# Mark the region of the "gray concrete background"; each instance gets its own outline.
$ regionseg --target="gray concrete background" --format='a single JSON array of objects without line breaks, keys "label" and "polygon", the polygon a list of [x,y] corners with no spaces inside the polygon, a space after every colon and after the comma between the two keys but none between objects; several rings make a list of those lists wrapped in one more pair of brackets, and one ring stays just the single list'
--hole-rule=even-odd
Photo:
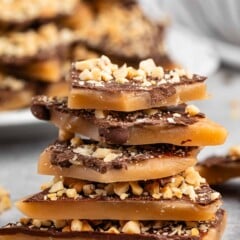
[{"label": "gray concrete background", "polygon": [[[37,125],[25,126],[10,128],[0,128],[0,184],[6,188],[11,192],[12,200],[15,201],[22,197],[38,191],[41,184],[49,180],[49,177],[41,176],[37,175],[37,163],[38,157],[41,152],[49,143],[53,142],[56,135],[55,129],[46,124],[41,124]],[[228,147],[234,144],[240,144],[240,72],[235,70],[227,69],[223,69],[208,79],[208,87],[211,94],[212,98],[207,101],[196,103],[209,117],[225,126],[229,131],[229,136],[227,141],[224,146],[210,147],[204,149],[200,155],[200,159],[207,155],[214,153],[225,153]],[[224,236],[224,240],[234,240],[239,239],[240,233],[240,223],[239,219],[240,213],[240,180],[238,179],[215,188],[222,193],[224,197],[224,207],[228,212],[228,225]],[[14,221],[22,215],[14,208],[0,216],[0,225],[2,226],[10,221]]]}]

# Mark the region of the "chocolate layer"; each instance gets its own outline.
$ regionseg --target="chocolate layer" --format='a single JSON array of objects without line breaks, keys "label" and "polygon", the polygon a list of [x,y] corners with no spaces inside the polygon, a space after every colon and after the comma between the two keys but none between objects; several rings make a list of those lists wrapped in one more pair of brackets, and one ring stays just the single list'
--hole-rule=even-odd
[{"label": "chocolate layer", "polygon": [[[57,141],[46,149],[46,152],[50,153],[51,157],[51,163],[54,165],[64,167],[69,167],[74,164],[80,165],[85,167],[90,168],[101,173],[105,173],[109,169],[120,169],[124,168],[127,169],[128,164],[141,162],[148,159],[166,157],[176,157],[183,158],[189,156],[198,147],[186,147],[176,146],[168,144],[162,144],[144,145],[131,147],[114,145],[109,146],[103,143],[97,143],[93,141],[88,141],[84,140],[83,143],[77,146],[73,146],[69,141]],[[111,161],[105,161],[101,158],[96,157],[93,153],[100,148],[109,149],[113,153],[117,156]],[[92,152],[86,155],[84,149],[88,149]]]},{"label": "chocolate layer", "polygon": [[[129,234],[121,232],[122,224],[118,221],[88,221],[88,223],[94,231],[83,232],[79,232],[73,231],[62,232],[63,228],[56,228],[53,223],[48,227],[44,227],[39,228],[33,225],[31,219],[27,224],[23,224],[20,222],[14,224],[10,223],[2,228],[0,230],[0,236],[9,235],[13,235],[22,234],[30,236],[39,236],[48,238],[52,237],[61,239],[62,238],[68,238],[81,237],[85,239],[112,240],[123,240],[121,239],[130,240],[200,240],[207,235],[210,229],[215,229],[220,231],[220,226],[224,220],[225,212],[221,208],[216,214],[215,220],[206,222],[184,222],[162,221],[155,222],[153,221],[143,221],[139,222],[142,226],[140,234]],[[192,226],[198,229],[199,235],[194,237],[191,232]],[[116,234],[106,232],[112,227],[121,230]],[[66,222],[66,226],[69,226],[71,224],[71,220]],[[181,229],[177,231],[176,229]]]}]

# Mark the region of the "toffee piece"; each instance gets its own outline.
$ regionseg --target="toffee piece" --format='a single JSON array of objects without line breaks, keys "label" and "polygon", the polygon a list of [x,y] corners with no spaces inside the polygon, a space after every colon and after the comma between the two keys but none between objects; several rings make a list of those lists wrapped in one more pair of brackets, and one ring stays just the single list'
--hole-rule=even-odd
[{"label": "toffee piece", "polygon": [[71,72],[71,86],[68,103],[68,107],[72,109],[90,109],[111,110],[128,112],[133,111],[158,107],[174,105],[193,100],[204,99],[207,97],[205,82],[206,78],[204,77],[187,73],[183,70],[177,69],[169,71],[164,71],[162,67],[156,66],[152,59],[150,59],[140,62],[138,70],[124,65],[120,67],[112,62],[105,56],[100,57],[102,58],[73,62]]},{"label": "toffee piece", "polygon": [[13,0],[9,1],[1,1],[0,6],[1,13],[0,20],[0,30],[4,31],[24,29],[27,27],[49,21],[50,20],[56,20],[59,18],[66,17],[70,15],[74,12],[75,7],[77,6],[78,2],[77,0],[50,0],[52,1],[44,0],[35,0],[34,3],[27,0]]},{"label": "toffee piece", "polygon": [[83,220],[65,220],[59,221],[47,220],[43,221],[35,219],[23,218],[17,223],[10,223],[0,229],[0,239],[17,240],[27,239],[32,240],[37,239],[42,240],[50,238],[54,240],[58,239],[91,240],[95,239],[98,240],[103,240],[107,239],[112,240],[120,240],[124,239],[133,240],[220,240],[226,224],[226,215],[225,211],[220,209],[216,214],[214,220],[197,222],[171,221],[128,221],[106,220],[99,221]]},{"label": "toffee piece", "polygon": [[[31,109],[34,116],[42,120],[48,120],[55,124],[60,129],[73,133],[77,133],[97,141],[105,142],[109,144],[141,145],[145,144],[166,143],[177,145],[192,146],[198,146],[213,145],[223,143],[226,137],[226,129],[206,118],[196,107],[183,104],[175,106],[157,108],[132,112],[123,112],[95,110],[90,110],[80,109],[82,110],[70,109],[67,106],[67,98],[48,98],[44,96],[38,96],[33,99]],[[42,112],[47,112],[43,116]]]},{"label": "toffee piece", "polygon": [[93,50],[101,55],[104,54],[109,56],[114,63],[122,64],[127,63],[133,66],[137,66],[140,60],[152,57],[156,63],[168,69],[176,68],[176,64],[169,58],[165,45],[165,29],[167,26],[165,19],[157,23],[150,20],[145,15],[141,7],[137,1],[117,1],[107,0],[105,1],[82,1],[79,7],[80,14],[74,14],[67,19],[62,20],[66,25],[79,30],[81,34],[81,38],[89,50]]},{"label": "toffee piece", "polygon": [[25,107],[29,105],[30,105],[32,98],[36,92],[37,86],[33,83],[11,76],[1,73],[0,74],[0,111],[3,111],[17,109]]},{"label": "toffee piece", "polygon": [[238,146],[234,146],[230,148],[228,153],[224,156],[216,156],[218,155],[211,156],[207,158],[202,162],[199,163],[196,167],[196,169],[200,172],[202,176],[208,180],[209,184],[213,185],[217,184],[221,184],[231,179],[235,178],[240,177],[240,145]]},{"label": "toffee piece", "polygon": [[[127,220],[130,215],[132,220],[208,220],[212,218],[221,205],[220,194],[211,189],[206,182],[192,167],[182,173],[172,177],[153,180],[104,184],[95,182],[90,182],[79,180],[66,178],[56,179],[51,183],[46,185],[46,189],[17,203],[17,207],[25,214],[30,217],[34,217],[40,219],[46,218],[55,219],[76,219],[80,218],[87,219],[112,219]],[[60,212],[59,209],[65,209]]]},{"label": "toffee piece", "polygon": [[38,166],[38,171],[40,174],[57,175],[99,182],[134,181],[160,178],[170,176],[182,172],[188,167],[193,166],[196,162],[196,156],[199,150],[197,147],[183,147],[166,144],[159,144],[135,146],[130,146],[108,145],[91,141],[84,141],[79,138],[74,138],[69,141],[57,141],[51,145],[41,154]]}]

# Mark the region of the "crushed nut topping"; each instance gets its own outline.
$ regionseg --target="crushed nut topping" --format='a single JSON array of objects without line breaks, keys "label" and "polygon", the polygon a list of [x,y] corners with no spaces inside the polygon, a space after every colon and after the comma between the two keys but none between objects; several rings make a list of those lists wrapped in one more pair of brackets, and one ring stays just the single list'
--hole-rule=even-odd
[{"label": "crushed nut topping", "polygon": [[72,12],[77,4],[77,0],[50,0],[52,1],[44,0],[36,0],[32,1],[26,0],[4,0],[6,1],[1,1],[0,6],[1,15],[0,16],[0,21],[13,22],[19,23],[27,21],[38,18],[44,18],[55,17],[55,15],[59,15],[59,14],[63,15],[72,13]]},{"label": "crushed nut topping", "polygon": [[194,116],[200,113],[200,110],[194,105],[188,105],[186,108],[186,114],[187,112],[190,116]]},{"label": "crushed nut topping", "polygon": [[228,154],[233,160],[238,159],[240,158],[240,145],[236,145],[238,146],[232,146],[229,150]]},{"label": "crushed nut topping", "polygon": [[[94,13],[87,23],[85,28],[82,31],[82,37],[92,48],[100,49],[104,52],[109,52],[117,56],[124,58],[133,58],[142,59],[147,58],[150,56],[156,56],[156,59],[166,55],[166,50],[164,42],[164,28],[165,22],[157,23],[151,21],[145,15],[138,3],[134,3],[127,7],[124,7],[123,1],[102,1],[94,4]],[[86,1],[87,5],[86,7],[91,9],[91,1]],[[108,25],[110,21],[112,25]],[[107,39],[107,41],[103,40]]]},{"label": "crushed nut topping", "polygon": [[30,57],[34,56],[40,52],[40,51],[44,51],[51,50],[59,45],[63,45],[71,43],[77,40],[78,38],[77,34],[73,31],[69,29],[59,29],[53,24],[49,24],[41,27],[36,31],[30,30],[26,32],[13,32],[6,35],[0,37],[0,55],[2,56],[19,58],[24,57]]},{"label": "crushed nut topping", "polygon": [[18,91],[22,90],[25,86],[26,85],[24,80],[20,79],[18,79],[14,77],[0,73],[0,90],[5,90]]},{"label": "crushed nut topping", "polygon": [[126,182],[110,183],[108,184],[92,182],[69,178],[56,179],[52,181],[50,188],[45,189],[44,194],[44,200],[48,199],[54,201],[63,197],[77,199],[81,199],[85,197],[94,199],[110,197],[115,197],[124,200],[138,197],[158,199],[181,199],[185,197],[189,198],[192,201],[201,203],[206,202],[211,202],[220,199],[220,194],[206,187],[206,180],[200,176],[198,172],[193,168],[189,168],[181,174],[175,176],[156,180],[141,181],[135,182]]},{"label": "crushed nut topping", "polygon": [[120,67],[116,64],[113,64],[109,58],[103,55],[99,58],[91,59],[82,61],[78,61],[73,63],[73,70],[72,74],[73,78],[73,84],[75,83],[81,86],[87,84],[91,84],[97,86],[102,86],[106,83],[129,84],[139,85],[144,89],[152,86],[156,87],[167,84],[177,84],[181,83],[182,79],[193,80],[193,75],[187,72],[182,69],[177,69],[166,72],[165,73],[162,67],[156,66],[155,62],[151,59],[144,60],[139,63],[139,69],[134,69],[133,67],[129,67],[125,64]]},{"label": "crushed nut topping", "polygon": [[161,236],[170,237],[179,236],[190,237],[194,236],[197,237],[203,234],[208,232],[210,228],[215,227],[220,223],[223,212],[222,210],[219,210],[214,220],[208,221],[191,222],[175,221],[124,221],[102,220],[81,220],[77,219],[71,220],[60,220],[56,221],[50,220],[40,220],[36,219],[24,218],[20,219],[20,221],[15,224],[9,224],[5,226],[5,228],[24,227],[31,229],[39,229],[43,231],[47,231],[51,229],[51,231],[64,232],[96,232],[118,234],[122,233],[131,234],[155,234]]}]

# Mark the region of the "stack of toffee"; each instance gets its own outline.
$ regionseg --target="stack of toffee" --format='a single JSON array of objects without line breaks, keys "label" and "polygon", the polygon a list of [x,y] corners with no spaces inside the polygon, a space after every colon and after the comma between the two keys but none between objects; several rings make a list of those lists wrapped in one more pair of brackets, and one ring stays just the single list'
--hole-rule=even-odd
[{"label": "stack of toffee", "polygon": [[219,193],[211,189],[207,183],[194,168],[200,147],[224,143],[226,136],[225,129],[208,119],[193,105],[185,105],[187,101],[207,98],[205,77],[191,74],[181,69],[165,71],[150,59],[140,62],[138,69],[124,65],[120,67],[112,62],[105,55],[100,58],[74,62],[71,71],[71,88],[68,98],[38,96],[33,101],[31,110],[37,118],[50,121],[60,129],[58,140],[44,150],[40,157],[38,168],[40,174],[54,175],[53,181],[42,186],[42,191],[18,202],[17,206],[27,217],[14,224],[9,224],[0,229],[0,239],[109,239],[118,240],[122,239],[195,240],[206,239],[216,240],[220,239],[225,226],[226,216],[225,211],[221,209],[221,197]]}]

